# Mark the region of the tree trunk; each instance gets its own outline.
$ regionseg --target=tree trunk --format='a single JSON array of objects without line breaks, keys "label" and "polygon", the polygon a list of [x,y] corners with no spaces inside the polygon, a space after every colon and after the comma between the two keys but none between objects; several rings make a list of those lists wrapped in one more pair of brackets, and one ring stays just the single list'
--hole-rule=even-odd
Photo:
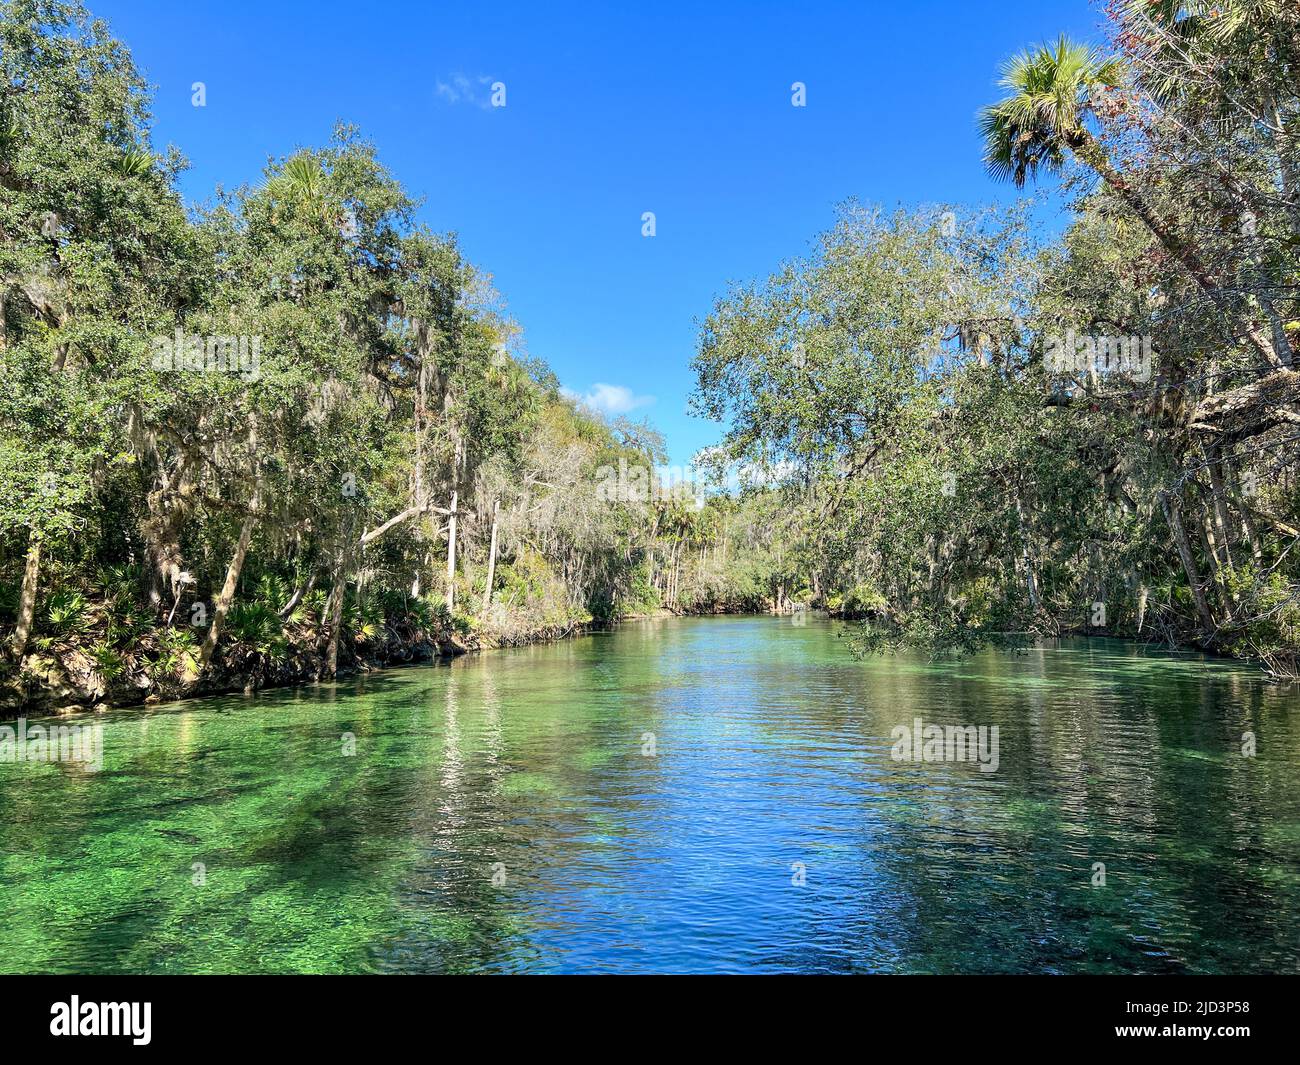
[{"label": "tree trunk", "polygon": [[483,615],[487,614],[491,606],[498,544],[498,524],[499,500],[494,502],[489,555],[483,603]]},{"label": "tree trunk", "polygon": [[190,510],[190,496],[195,476],[195,463],[186,455],[180,456],[178,469],[170,472],[159,450],[156,434],[144,427],[142,415],[131,409],[132,442],[137,451],[151,458],[154,466],[154,487],[145,494],[146,513],[139,526],[148,558],[148,593],[151,606],[159,611],[169,590],[175,598],[178,586],[178,575],[185,569],[181,545],[181,533]]},{"label": "tree trunk", "polygon": [[316,582],[317,574],[313,571],[305,585],[299,585],[292,594],[289,600],[278,612],[280,619],[287,619],[293,611],[306,595],[310,594]]},{"label": "tree trunk", "polygon": [[1262,543],[1258,527],[1249,506],[1245,505],[1241,497],[1240,479],[1235,477],[1230,469],[1230,476],[1233,476],[1232,493],[1232,500],[1241,518],[1241,523],[1255,563],[1260,564],[1263,558],[1262,549]]},{"label": "tree trunk", "polygon": [[1283,370],[1228,391],[1213,394],[1201,400],[1187,420],[1190,430],[1211,435],[1221,449],[1232,443],[1251,438],[1276,427],[1294,425],[1297,419],[1296,408],[1300,406],[1300,372]]},{"label": "tree trunk", "polygon": [[339,563],[327,605],[327,611],[329,618],[329,633],[326,651],[325,674],[331,678],[337,675],[339,643],[346,589],[349,552],[345,549]]},{"label": "tree trunk", "polygon": [[[178,576],[183,567],[176,511],[173,507],[164,514],[151,514],[142,524],[142,532],[149,561],[148,590],[150,604],[156,611],[162,606],[165,592],[170,588],[174,597],[178,582]],[[150,493],[149,504],[151,512],[155,503],[154,497],[162,493]]]},{"label": "tree trunk", "polygon": [[1216,529],[1223,544],[1225,561],[1231,570],[1231,547],[1239,539],[1229,506],[1229,502],[1223,472],[1222,457],[1217,447],[1211,447],[1208,454],[1209,462],[1208,466],[1215,507]]},{"label": "tree trunk", "polygon": [[1227,574],[1231,573],[1230,563],[1224,561],[1224,553],[1221,549],[1214,525],[1213,516],[1213,506],[1206,510],[1200,523],[1202,538],[1210,571],[1210,578],[1219,595],[1219,600],[1230,619],[1235,610],[1235,602],[1230,594]]},{"label": "tree trunk", "polygon": [[1203,633],[1207,637],[1213,634],[1216,628],[1187,534],[1184,527],[1180,510],[1180,499],[1161,491],[1159,499],[1172,534],[1187,578]]},{"label": "tree trunk", "polygon": [[33,531],[29,536],[29,542],[21,591],[17,625],[10,641],[10,648],[15,658],[21,660],[25,652],[32,628],[36,604],[41,547],[41,541]]},{"label": "tree trunk", "polygon": [[1022,544],[1022,559],[1025,571],[1028,598],[1033,612],[1037,614],[1040,608],[1040,600],[1035,575],[1028,528],[1020,495],[1017,491],[1015,503],[1019,531]]},{"label": "tree trunk", "polygon": [[213,615],[196,663],[186,674],[186,681],[192,683],[202,676],[210,662],[220,636],[221,629],[234,598],[242,568],[246,558],[257,519],[255,512],[258,503],[254,496],[251,510],[244,520],[234,554],[228,568],[223,588],[214,607]]}]

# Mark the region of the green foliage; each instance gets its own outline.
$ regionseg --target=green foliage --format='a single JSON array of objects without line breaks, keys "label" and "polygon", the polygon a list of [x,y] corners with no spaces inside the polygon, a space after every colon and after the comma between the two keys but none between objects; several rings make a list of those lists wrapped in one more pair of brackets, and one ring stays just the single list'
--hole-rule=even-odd
[{"label": "green foliage", "polygon": [[89,622],[87,601],[81,593],[69,590],[60,590],[51,595],[46,607],[47,619],[52,630],[57,634],[64,636],[80,633],[86,628]]},{"label": "green foliage", "polygon": [[386,635],[386,614],[382,603],[371,600],[359,606],[352,600],[345,602],[343,621],[343,630],[349,633],[356,642],[367,644],[382,640]]},{"label": "green foliage", "polygon": [[230,635],[234,641],[270,661],[280,661],[288,654],[289,646],[280,619],[274,610],[259,602],[235,603],[231,608],[228,619]]},{"label": "green foliage", "polygon": [[111,600],[106,604],[106,638],[111,644],[123,648],[131,648],[138,644],[154,626],[156,619],[146,610],[131,601]]},{"label": "green foliage", "polygon": [[101,568],[96,574],[94,583],[104,599],[116,604],[128,604],[135,601],[143,574],[142,569],[136,565],[117,565]]},{"label": "green foliage", "polygon": [[130,148],[121,154],[113,163],[113,170],[120,176],[126,178],[137,178],[142,177],[149,172],[153,164],[153,157],[148,151],[136,148]]},{"label": "green foliage", "polygon": [[110,685],[122,677],[126,669],[126,661],[123,655],[119,651],[106,641],[102,641],[91,646],[88,652],[95,664],[96,670],[106,685]]},{"label": "green foliage", "polygon": [[960,609],[939,609],[924,607],[906,615],[896,622],[868,622],[849,631],[848,642],[851,650],[858,658],[874,654],[895,653],[905,648],[919,651],[934,659],[951,656],[965,656],[992,646],[1011,651],[1021,650],[1033,641],[1034,634],[1007,631],[1000,628],[982,626]]},{"label": "green foliage", "polygon": [[154,677],[160,679],[170,679],[174,678],[192,666],[197,655],[198,643],[192,631],[178,628],[167,628],[159,631],[156,638],[156,655],[153,660],[151,672]]},{"label": "green foliage", "polygon": [[860,617],[871,614],[884,613],[888,608],[888,600],[880,591],[870,584],[858,583],[843,593],[835,592],[827,597],[826,606],[831,612],[840,613],[847,617]]},{"label": "green foliage", "polygon": [[[514,353],[517,332],[481,273],[463,259],[453,240],[416,223],[415,204],[355,130],[341,126],[327,146],[303,148],[269,165],[260,186],[235,190],[189,215],[174,184],[183,162],[150,147],[147,90],[127,51],[76,2],[0,3],[0,84],[23,88],[0,93],[0,273],[6,285],[0,385],[0,586],[16,589],[28,542],[42,545],[42,582],[94,589],[79,611],[60,599],[48,621],[61,637],[98,638],[122,650],[158,645],[156,666],[165,674],[204,668],[214,648],[193,649],[167,622],[202,607],[211,632],[231,653],[279,661],[292,650],[312,654],[336,642],[329,588],[357,586],[361,567],[376,570],[363,608],[345,598],[341,629],[363,654],[384,654],[393,636],[384,604],[419,572],[428,584],[438,575],[441,538],[424,509],[467,493],[491,470],[498,496],[543,480],[553,456],[531,446],[538,423],[549,420],[559,449],[590,439],[590,452],[614,439],[600,419],[587,423],[546,368]],[[465,575],[456,611],[418,605],[394,619],[413,640],[472,631]],[[481,568],[485,529],[466,515],[457,547]],[[233,603],[221,595],[244,528],[253,540],[236,565]],[[590,455],[574,455],[569,486],[546,483],[543,494],[573,490]],[[503,569],[535,529],[502,542]],[[616,567],[588,567],[598,581],[617,580]],[[565,587],[566,601],[605,592]],[[580,539],[566,533],[561,550],[583,550]],[[392,529],[362,548],[364,532]]]},{"label": "green foliage", "polygon": [[1274,673],[1293,678],[1300,677],[1300,583],[1275,570],[1261,572],[1257,565],[1245,563],[1234,570],[1228,579],[1226,594],[1239,604],[1238,609],[1248,620],[1232,632],[1227,648],[1231,653],[1260,660]]}]

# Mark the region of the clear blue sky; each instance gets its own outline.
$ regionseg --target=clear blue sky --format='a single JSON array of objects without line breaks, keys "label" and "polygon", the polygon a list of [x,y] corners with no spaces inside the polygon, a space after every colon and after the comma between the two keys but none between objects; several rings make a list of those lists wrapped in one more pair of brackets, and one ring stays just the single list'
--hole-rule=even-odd
[{"label": "clear blue sky", "polygon": [[[183,188],[191,200],[206,200],[216,185],[255,181],[267,158],[326,141],[337,119],[357,123],[410,193],[425,200],[423,219],[438,230],[456,230],[466,256],[490,273],[525,332],[528,351],[548,361],[565,385],[584,395],[602,383],[665,432],[674,464],[717,439],[719,426],[686,416],[696,324],[729,281],[763,276],[832,222],[834,204],[849,197],[886,205],[984,202],[1013,195],[983,176],[975,119],[978,108],[995,97],[998,64],[1018,48],[1061,33],[1099,40],[1101,16],[1086,0],[904,0],[894,3],[717,2],[622,4],[289,0],[87,0],[128,45],[155,87],[156,140],[177,144],[193,163]],[[505,82],[507,107],[486,107],[489,81]],[[807,83],[807,107],[791,107],[791,83]],[[191,106],[191,84],[206,83],[207,107]],[[644,211],[657,214],[657,236],[640,236]]]}]

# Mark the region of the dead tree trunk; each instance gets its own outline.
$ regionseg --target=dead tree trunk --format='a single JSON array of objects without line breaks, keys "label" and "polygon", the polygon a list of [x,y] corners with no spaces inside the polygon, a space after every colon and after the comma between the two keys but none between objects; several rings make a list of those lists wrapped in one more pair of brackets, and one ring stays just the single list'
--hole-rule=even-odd
[{"label": "dead tree trunk", "polygon": [[450,515],[448,525],[448,544],[446,578],[446,591],[445,595],[448,612],[454,613],[457,527],[458,491],[453,487],[450,502]]},{"label": "dead tree trunk", "polygon": [[489,554],[483,602],[483,613],[485,616],[491,607],[498,543],[498,532],[499,500],[494,502]]}]

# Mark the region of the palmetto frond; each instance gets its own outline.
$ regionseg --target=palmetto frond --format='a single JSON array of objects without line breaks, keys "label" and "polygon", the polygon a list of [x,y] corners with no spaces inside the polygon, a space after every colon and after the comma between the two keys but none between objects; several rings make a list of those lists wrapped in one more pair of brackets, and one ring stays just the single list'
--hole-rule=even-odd
[{"label": "palmetto frond", "polygon": [[985,162],[991,174],[1000,180],[1011,180],[1022,187],[1027,177],[1033,177],[1040,167],[1055,172],[1063,166],[1066,148],[1077,146],[1084,136],[1084,118],[1091,92],[1100,87],[1116,87],[1124,75],[1119,61],[1104,57],[1094,49],[1073,43],[1062,36],[1055,47],[1043,46],[1014,57],[1004,67],[1000,85],[1009,92],[1004,99],[982,111],[979,122],[985,143]]},{"label": "palmetto frond", "polygon": [[132,148],[127,150],[114,161],[113,165],[116,172],[123,177],[133,178],[142,176],[148,172],[153,164],[153,156],[147,150]]},{"label": "palmetto frond", "polygon": [[310,156],[299,155],[291,158],[286,162],[282,174],[284,181],[284,187],[298,198],[304,200],[317,200],[323,195],[324,173],[319,161]]},{"label": "palmetto frond", "polygon": [[327,212],[326,174],[319,160],[309,153],[301,153],[288,159],[284,164],[279,174],[268,183],[267,188],[272,198],[308,215],[324,216]]}]

